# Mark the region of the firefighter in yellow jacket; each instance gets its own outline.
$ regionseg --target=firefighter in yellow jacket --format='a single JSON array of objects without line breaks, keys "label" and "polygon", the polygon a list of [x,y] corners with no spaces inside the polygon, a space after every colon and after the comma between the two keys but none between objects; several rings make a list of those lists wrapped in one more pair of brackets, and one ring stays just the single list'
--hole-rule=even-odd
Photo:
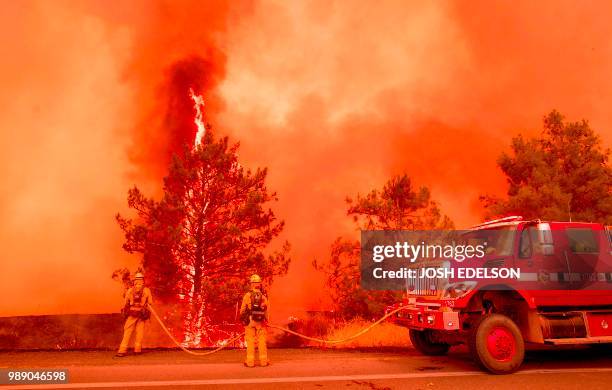
[{"label": "firefighter in yellow jacket", "polygon": [[251,290],[243,296],[240,312],[240,317],[245,327],[245,339],[247,346],[247,353],[246,360],[244,364],[248,367],[255,367],[255,346],[257,345],[260,366],[267,366],[269,363],[267,355],[266,332],[266,324],[269,319],[269,301],[262,291],[262,281],[260,277],[254,274],[250,278]]},{"label": "firefighter in yellow jacket", "polygon": [[126,317],[123,338],[116,356],[121,357],[125,356],[131,337],[135,330],[134,341],[134,353],[139,354],[141,353],[145,322],[150,318],[150,311],[149,306],[153,303],[150,289],[144,286],[144,275],[139,272],[136,273],[133,287],[126,292],[123,313]]}]

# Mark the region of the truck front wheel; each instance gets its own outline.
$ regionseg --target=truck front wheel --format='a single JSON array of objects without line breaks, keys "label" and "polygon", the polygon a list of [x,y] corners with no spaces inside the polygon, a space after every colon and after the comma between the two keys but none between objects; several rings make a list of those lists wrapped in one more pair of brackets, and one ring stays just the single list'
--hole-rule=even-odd
[{"label": "truck front wheel", "polygon": [[431,341],[431,331],[426,330],[422,331],[417,330],[409,329],[409,335],[412,345],[420,352],[425,355],[432,356],[436,356],[445,355],[448,351],[451,345],[444,343],[439,343]]},{"label": "truck front wheel", "polygon": [[525,349],[523,338],[518,326],[507,316],[499,314],[489,314],[484,316],[476,323],[471,332],[469,338],[469,349],[474,359],[480,366],[494,374],[506,374],[511,373],[517,370],[523,362]]}]

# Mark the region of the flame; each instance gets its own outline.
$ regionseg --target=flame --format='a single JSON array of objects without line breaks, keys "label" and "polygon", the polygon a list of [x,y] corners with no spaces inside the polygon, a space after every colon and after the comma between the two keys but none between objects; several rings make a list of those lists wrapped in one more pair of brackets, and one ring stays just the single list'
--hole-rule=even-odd
[{"label": "flame", "polygon": [[194,142],[194,148],[200,147],[201,142],[206,130],[205,125],[203,119],[203,112],[204,100],[202,96],[195,94],[192,88],[189,89],[189,94],[194,103],[194,108],[196,112],[194,119],[194,123],[197,127],[197,131]]},{"label": "flame", "polygon": [[[181,266],[189,275],[188,279],[180,282],[184,290],[189,290],[188,295],[180,294],[179,298],[185,303],[187,307],[191,307],[194,303],[198,303],[198,312],[194,314],[191,310],[187,311],[183,321],[183,340],[182,345],[185,347],[201,347],[203,342],[203,337],[207,338],[209,342],[212,341],[206,329],[210,323],[210,319],[204,315],[205,305],[201,302],[194,302],[194,286],[195,269],[193,265],[182,263]],[[189,88],[189,97],[193,100],[195,113],[194,120],[197,130],[194,141],[194,150],[200,146],[206,130],[203,118],[203,114],[204,100],[202,95],[195,94],[193,88]],[[183,233],[184,237],[189,235],[189,219],[187,219]],[[193,189],[189,188],[185,196],[189,198],[193,196]]]}]

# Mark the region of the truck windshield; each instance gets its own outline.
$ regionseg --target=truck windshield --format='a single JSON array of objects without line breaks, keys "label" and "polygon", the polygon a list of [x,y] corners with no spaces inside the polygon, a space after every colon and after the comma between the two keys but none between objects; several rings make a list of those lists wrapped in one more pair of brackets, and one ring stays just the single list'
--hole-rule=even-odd
[{"label": "truck windshield", "polygon": [[510,256],[513,252],[513,245],[516,232],[516,226],[504,226],[488,229],[472,230],[466,233],[462,237],[465,245],[486,245],[486,254],[489,256]]}]

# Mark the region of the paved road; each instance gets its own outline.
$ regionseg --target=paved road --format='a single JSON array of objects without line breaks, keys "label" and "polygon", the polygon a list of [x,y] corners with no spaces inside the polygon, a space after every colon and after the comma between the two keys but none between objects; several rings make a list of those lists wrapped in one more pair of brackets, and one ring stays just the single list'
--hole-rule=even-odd
[{"label": "paved road", "polygon": [[594,351],[590,349],[530,352],[521,371],[512,375],[496,376],[481,372],[470,360],[466,350],[459,348],[450,352],[449,356],[432,358],[422,356],[411,349],[370,351],[362,350],[270,349],[272,365],[268,367],[247,368],[242,366],[243,350],[222,351],[208,357],[195,357],[179,351],[149,351],[140,356],[129,356],[121,359],[113,358],[113,351],[69,352],[20,352],[0,353],[0,367],[21,368],[69,368],[70,385],[20,386],[6,386],[6,388],[121,388],[138,389],[191,388],[306,389],[448,389],[592,389],[612,389],[612,353],[608,351]]}]

